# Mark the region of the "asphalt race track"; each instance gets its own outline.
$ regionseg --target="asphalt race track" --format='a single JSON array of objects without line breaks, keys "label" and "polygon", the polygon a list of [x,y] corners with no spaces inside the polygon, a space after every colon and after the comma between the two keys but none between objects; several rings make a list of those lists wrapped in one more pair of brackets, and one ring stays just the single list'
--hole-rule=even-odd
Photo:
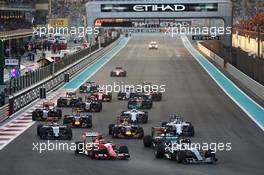
[{"label": "asphalt race track", "polygon": [[[36,124],[34,125],[3,149],[0,152],[0,175],[19,175],[23,174],[28,175],[36,175],[40,174],[55,175],[83,175],[114,175],[118,174],[135,175],[145,175],[178,174],[203,175],[207,174],[222,175],[233,175],[264,174],[263,162],[264,156],[264,135],[262,130],[224,93],[195,60],[183,45],[180,37],[176,38],[172,38],[159,36],[141,36],[131,38],[127,46],[122,50],[98,72],[90,79],[100,84],[111,84],[115,81],[116,83],[141,84],[144,82],[150,82],[154,84],[162,84],[166,85],[166,91],[161,102],[154,102],[153,108],[149,112],[149,120],[148,124],[143,125],[146,134],[150,133],[151,126],[160,125],[161,121],[166,121],[170,113],[178,113],[183,115],[186,121],[192,122],[196,131],[195,136],[192,141],[212,143],[226,142],[231,142],[232,150],[217,152],[216,155],[219,161],[216,165],[183,165],[173,161],[155,159],[152,150],[143,147],[142,140],[130,139],[113,140],[114,143],[127,144],[131,155],[131,159],[127,161],[115,161],[93,160],[85,156],[76,155],[71,151],[48,151],[41,153],[33,150],[32,142],[43,142],[36,136]],[[116,122],[116,117],[121,111],[126,109],[127,103],[116,100],[116,94],[114,94],[112,103],[103,103],[103,111],[100,113],[93,113],[93,130],[98,131],[107,135],[108,131],[108,124]],[[127,70],[127,78],[110,78],[110,71],[117,66],[121,66]],[[81,133],[88,130],[82,129],[73,129],[73,142],[79,140]],[[151,40],[155,40],[159,45],[159,50],[148,50],[148,45]],[[63,114],[69,113],[71,109],[64,109]]]}]

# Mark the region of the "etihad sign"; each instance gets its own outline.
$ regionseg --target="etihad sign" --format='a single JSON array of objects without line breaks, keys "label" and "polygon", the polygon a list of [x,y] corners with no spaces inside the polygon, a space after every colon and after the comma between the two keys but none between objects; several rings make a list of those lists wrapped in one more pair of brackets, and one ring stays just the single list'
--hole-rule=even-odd
[{"label": "etihad sign", "polygon": [[175,4],[166,4],[168,5],[161,4],[149,5],[143,4],[145,5],[135,5],[133,6],[133,10],[137,12],[159,12],[172,11],[170,12],[184,11],[186,9],[185,5]]}]

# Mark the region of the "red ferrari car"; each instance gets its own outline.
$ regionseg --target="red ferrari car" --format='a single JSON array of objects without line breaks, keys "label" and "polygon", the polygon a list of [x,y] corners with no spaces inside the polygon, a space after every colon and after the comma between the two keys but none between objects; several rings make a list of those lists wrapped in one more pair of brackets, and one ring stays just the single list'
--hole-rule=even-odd
[{"label": "red ferrari car", "polygon": [[92,158],[93,159],[97,159],[97,160],[101,159],[110,160],[127,160],[131,157],[130,156],[127,146],[121,145],[123,146],[116,145],[109,141],[105,141],[102,135],[97,134],[99,133],[89,132],[91,133],[86,133],[82,135],[81,140],[82,141],[76,142],[76,146],[75,153],[78,154],[83,154],[88,156]]}]

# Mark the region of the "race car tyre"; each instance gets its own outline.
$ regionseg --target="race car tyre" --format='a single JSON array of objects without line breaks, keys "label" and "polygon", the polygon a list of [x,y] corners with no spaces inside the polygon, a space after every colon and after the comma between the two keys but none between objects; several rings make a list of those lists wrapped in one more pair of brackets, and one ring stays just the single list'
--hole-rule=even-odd
[{"label": "race car tyre", "polygon": [[87,128],[92,128],[92,116],[91,118],[87,118],[85,121],[86,125],[87,123]]},{"label": "race car tyre", "polygon": [[209,158],[210,157],[211,158],[215,158],[215,153],[211,153],[213,152],[209,149],[210,150],[205,151],[205,158]]},{"label": "race car tyre", "polygon": [[84,152],[84,143],[80,141],[79,142],[75,142],[75,146],[76,150],[75,148],[75,154],[80,154]]},{"label": "race car tyre", "polygon": [[69,118],[68,120],[67,115],[65,115],[63,121],[63,125],[65,125],[69,124]]},{"label": "race car tyre", "polygon": [[101,111],[101,107],[97,106],[99,107],[95,107],[95,112],[100,112]]},{"label": "race car tyre", "polygon": [[119,153],[125,154],[129,154],[129,151],[127,146],[120,146],[119,149]]},{"label": "race car tyre", "polygon": [[148,122],[148,111],[142,111],[145,113],[143,117],[143,121],[141,122],[146,123]]},{"label": "race car tyre", "polygon": [[58,109],[56,110],[58,114],[57,114],[59,119],[63,118],[62,117],[62,110],[60,109]]},{"label": "race car tyre", "polygon": [[91,153],[91,157],[92,159],[96,159],[96,157],[97,151],[93,150]]},{"label": "race car tyre", "polygon": [[136,108],[135,107],[135,105],[133,103],[129,102],[128,103],[127,108],[130,109]]},{"label": "race car tyre", "polygon": [[102,109],[102,103],[100,102],[95,108],[95,112],[100,112]]},{"label": "race car tyre", "polygon": [[146,114],[143,118],[142,123],[144,123],[144,124],[148,122],[148,116]]},{"label": "race car tyre", "polygon": [[70,128],[66,128],[66,138],[67,140],[71,140],[72,138],[72,129]]},{"label": "race car tyre", "polygon": [[39,118],[42,116],[40,116],[38,111],[33,111],[32,114],[32,120],[35,121]]},{"label": "race car tyre", "polygon": [[113,127],[114,129],[115,124],[109,124],[109,128],[108,126],[109,132],[108,131],[109,135],[112,135]]},{"label": "race car tyre", "polygon": [[183,131],[182,135],[188,137],[193,137],[195,132],[194,131],[194,127],[190,122],[186,122],[190,125],[186,127],[183,129]]},{"label": "race car tyre", "polygon": [[156,101],[161,101],[162,99],[162,94],[158,94],[156,98]]},{"label": "race car tyre", "polygon": [[117,96],[117,100],[122,100],[123,98],[123,97],[122,93],[119,92]]},{"label": "race car tyre", "polygon": [[112,137],[114,138],[118,138],[119,130],[119,128],[118,127],[114,127],[112,131]]},{"label": "race car tyre", "polygon": [[149,135],[147,135],[143,137],[143,141],[144,147],[151,147],[152,143],[152,137]]},{"label": "race car tyre", "polygon": [[39,135],[40,139],[44,139],[43,140],[47,139],[46,130],[45,128],[41,127],[39,129]]},{"label": "race car tyre", "polygon": [[111,72],[110,75],[112,78],[114,76],[114,72]]},{"label": "race car tyre", "polygon": [[113,101],[112,100],[112,94],[110,92],[109,97],[108,103],[109,102]]},{"label": "race car tyre", "polygon": [[80,106],[81,109],[85,112],[86,112],[86,107],[85,103],[81,103]]},{"label": "race car tyre", "polygon": [[144,129],[140,127],[139,129],[138,127],[138,132],[139,134],[138,138],[141,139],[144,137]]},{"label": "race car tyre", "polygon": [[189,137],[193,137],[195,133],[193,125],[190,125],[188,131],[189,129]]},{"label": "race car tyre", "polygon": [[149,103],[146,108],[149,109],[153,108],[152,107],[152,103]]},{"label": "race car tyre", "polygon": [[165,151],[164,146],[161,144],[159,144],[155,146],[154,151],[155,157],[159,159],[163,158]]},{"label": "race car tyre", "polygon": [[43,125],[42,124],[38,124],[40,125],[37,125],[37,135],[40,136],[40,131]]},{"label": "race car tyre", "polygon": [[122,159],[124,160],[128,160],[130,157],[129,151],[127,146],[120,146],[119,151],[119,153],[124,154],[129,154],[127,155]]},{"label": "race car tyre", "polygon": [[183,152],[179,151],[177,153],[176,151],[176,155],[175,158],[178,163],[182,163],[183,159],[182,153]]},{"label": "race car tyre", "polygon": [[123,76],[126,77],[127,76],[127,72],[125,71],[124,70]]}]

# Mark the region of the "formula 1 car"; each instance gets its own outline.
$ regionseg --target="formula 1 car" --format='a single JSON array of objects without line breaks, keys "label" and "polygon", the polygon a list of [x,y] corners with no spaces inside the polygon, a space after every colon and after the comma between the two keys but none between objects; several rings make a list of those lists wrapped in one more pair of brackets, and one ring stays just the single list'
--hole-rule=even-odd
[{"label": "formula 1 car", "polygon": [[89,81],[85,83],[79,87],[79,92],[82,93],[94,93],[98,91],[99,87],[99,85],[97,85],[93,82]]},{"label": "formula 1 car", "polygon": [[89,115],[81,114],[81,109],[77,108],[72,110],[72,115],[65,115],[64,117],[63,124],[69,126],[69,127],[84,128],[92,128],[92,115]]},{"label": "formula 1 car", "polygon": [[150,48],[148,49],[158,49],[158,45],[156,41],[151,41],[148,47]]},{"label": "formula 1 car", "polygon": [[157,92],[152,91],[148,92],[148,94],[152,100],[153,101],[161,101],[162,99],[162,93],[161,92]]},{"label": "formula 1 car", "polygon": [[62,111],[60,109],[56,109],[54,103],[47,102],[43,102],[43,108],[41,109],[35,109],[32,113],[32,120],[35,121],[47,121],[45,120],[51,121],[55,121],[55,120],[57,121],[61,119],[62,115]]},{"label": "formula 1 car", "polygon": [[116,67],[115,69],[111,71],[110,76],[113,77],[126,77],[127,73],[125,70],[124,71],[122,67]]},{"label": "formula 1 car", "polygon": [[127,88],[123,91],[118,92],[117,99],[120,100],[129,100],[129,99],[134,97],[136,93],[135,91],[134,93],[134,90],[130,88]]},{"label": "formula 1 car", "polygon": [[108,92],[104,91],[106,90],[101,89],[97,92],[93,93],[93,94],[97,99],[98,101],[107,102],[111,102],[112,100],[112,93]]},{"label": "formula 1 car", "polygon": [[123,145],[121,146],[114,144],[111,142],[106,142],[102,136],[97,133],[93,132],[89,133],[86,133],[84,136],[85,138],[78,142],[76,142],[76,147],[75,154],[81,154],[86,155],[92,158],[92,159],[101,160],[128,160],[130,157],[128,147]]},{"label": "formula 1 car", "polygon": [[135,109],[131,109],[133,110],[126,111],[122,111],[120,118],[121,119],[129,118],[128,119],[129,123],[147,123],[148,121],[148,112],[146,111],[142,111]]},{"label": "formula 1 car", "polygon": [[211,150],[200,150],[196,148],[191,146],[191,142],[189,139],[177,138],[179,139],[175,140],[164,139],[154,146],[154,151],[155,157],[161,159],[161,158],[165,158],[175,160],[179,163],[188,164],[200,164],[198,163],[212,164],[216,163],[218,160],[215,155]]},{"label": "formula 1 car", "polygon": [[158,158],[165,158],[175,160],[179,163],[184,163],[188,164],[197,163],[205,163],[212,164],[217,162],[219,160],[215,157],[215,153],[214,153],[210,150],[203,151],[196,148],[191,145],[191,141],[188,139],[179,137],[174,135],[169,132],[167,132],[165,128],[159,127],[153,127],[152,130],[152,136],[148,135],[147,135],[143,138],[143,142],[145,147],[149,147],[152,146],[154,150],[155,157]]},{"label": "formula 1 car", "polygon": [[80,107],[82,103],[82,99],[81,97],[77,97],[76,93],[74,92],[66,92],[66,97],[60,97],[57,101],[57,106],[60,107],[73,107],[78,108]]},{"label": "formula 1 car", "polygon": [[132,124],[127,121],[122,120],[123,123],[120,123],[120,118],[116,119],[118,120],[117,124],[109,124],[109,135],[110,135],[114,138],[136,138],[140,139],[144,137],[144,129],[138,125],[136,125]]},{"label": "formula 1 car", "polygon": [[62,125],[60,125],[56,123],[54,123],[45,125],[39,124],[37,127],[37,135],[41,138],[39,139],[44,139],[53,140],[51,139],[58,140],[71,140],[72,138],[72,131],[70,127]]},{"label": "formula 1 car", "polygon": [[128,102],[127,107],[128,105],[128,109],[135,109],[133,108],[142,109],[150,109],[152,108],[152,104],[153,104],[152,100],[145,96],[138,96],[131,98]]},{"label": "formula 1 car", "polygon": [[155,89],[153,87],[151,83],[143,83],[142,88],[143,86],[142,91],[142,93],[148,96],[149,96],[150,99],[152,99],[152,101],[161,101],[162,99],[162,93]]},{"label": "formula 1 car", "polygon": [[102,109],[102,102],[94,99],[86,99],[86,101],[81,104],[81,107],[84,112],[100,112]]},{"label": "formula 1 car", "polygon": [[161,141],[159,140],[165,139],[163,138],[172,139],[177,139],[179,136],[176,135],[175,132],[171,131],[165,127],[152,127],[151,130],[151,135],[146,135],[144,136],[143,141],[144,147],[150,147],[155,145]]},{"label": "formula 1 car", "polygon": [[181,136],[192,137],[193,137],[195,132],[194,130],[194,126],[189,122],[184,122],[183,118],[180,115],[172,114],[169,117],[169,122],[164,122],[162,123],[162,127],[164,127],[169,128],[172,132],[172,130],[176,132],[174,133]]}]

